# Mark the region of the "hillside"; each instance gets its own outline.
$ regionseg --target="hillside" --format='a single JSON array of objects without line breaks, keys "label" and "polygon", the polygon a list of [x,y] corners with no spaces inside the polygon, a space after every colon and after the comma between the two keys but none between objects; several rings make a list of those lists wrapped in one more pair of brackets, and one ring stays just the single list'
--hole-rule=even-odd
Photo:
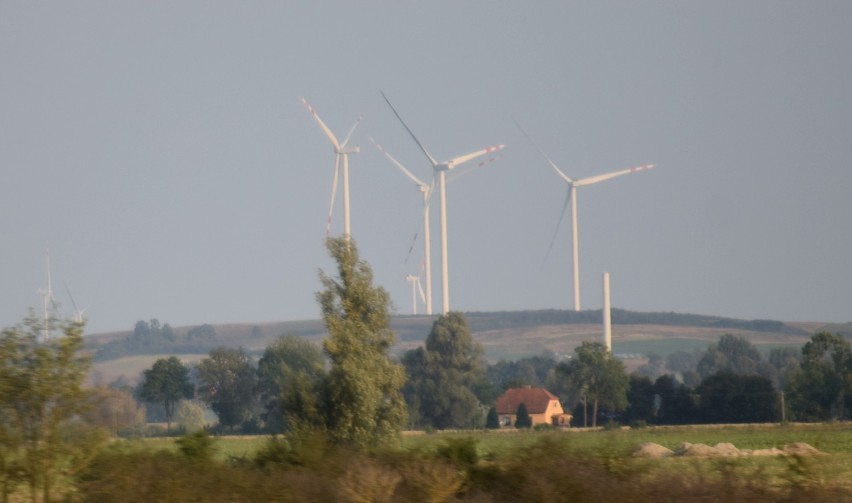
[{"label": "hillside", "polygon": [[[703,349],[726,333],[745,337],[765,353],[776,347],[801,347],[814,332],[822,330],[850,334],[850,325],[831,325],[820,323],[787,323],[769,320],[745,320],[699,315],[672,313],[644,313],[613,309],[613,352],[623,358],[636,359],[650,352],[665,356],[675,351]],[[483,345],[487,359],[492,363],[502,359],[512,360],[552,352],[558,355],[570,355],[581,341],[601,339],[601,311],[579,311],[540,310],[542,311],[480,312],[465,313],[474,339]],[[177,345],[170,351],[152,351],[107,358],[96,358],[96,370],[104,380],[111,380],[121,375],[133,380],[161,354],[178,354],[189,362],[203,358],[206,352],[216,346],[242,347],[257,356],[280,335],[293,334],[319,344],[327,334],[321,320],[302,320],[289,322],[226,324],[213,326],[215,337],[193,346]],[[397,335],[397,342],[392,351],[398,355],[421,344],[428,334],[435,316],[396,316],[391,319],[391,328]],[[97,355],[106,345],[129,338],[133,331],[89,335],[87,348]],[[183,340],[195,327],[174,327],[176,340]]]}]

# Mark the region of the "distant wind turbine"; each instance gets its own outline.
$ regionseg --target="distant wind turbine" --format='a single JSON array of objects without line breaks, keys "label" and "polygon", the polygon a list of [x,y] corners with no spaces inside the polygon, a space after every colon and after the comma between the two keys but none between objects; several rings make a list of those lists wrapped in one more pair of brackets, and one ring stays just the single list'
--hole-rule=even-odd
[{"label": "distant wind turbine", "polygon": [[[618,171],[577,180],[572,179],[563,172],[554,162],[534,141],[516,120],[516,125],[556,172],[568,184],[568,190],[557,227],[557,232],[562,220],[566,209],[570,202],[572,219],[572,246],[573,278],[574,310],[579,312],[580,308],[579,263],[579,251],[577,209],[577,187],[595,184],[616,177],[653,168],[653,164],[637,166]],[[553,247],[553,239],[549,248]]]},{"label": "distant wind turbine", "polygon": [[423,205],[424,250],[424,264],[426,279],[425,304],[426,310],[426,314],[432,315],[432,294],[431,261],[430,222],[429,214],[430,204],[430,198],[434,185],[434,179],[431,185],[422,181],[414,175],[372,138],[370,138],[371,142],[386,156],[409,178],[417,185],[418,191],[422,193]]},{"label": "distant wind turbine", "polygon": [[[426,280],[426,290],[425,294],[426,300],[426,314],[433,315],[432,308],[431,248],[430,233],[430,202],[436,180],[434,174],[431,184],[427,184],[418,178],[371,137],[370,140],[377,148],[382,153],[410,179],[414,182],[418,190],[422,194],[423,204],[423,220],[422,224],[424,231],[424,257]],[[499,157],[493,157],[479,163],[470,170],[460,172],[456,172],[458,176],[451,176],[447,181],[448,183],[461,177],[471,172],[472,170],[494,161]],[[415,233],[415,242],[417,236]]]},{"label": "distant wind turbine", "polygon": [[74,311],[74,319],[76,323],[81,323],[85,320],[83,315],[88,308],[79,309],[72,295],[70,290],[65,283],[65,288],[68,295],[72,304]]},{"label": "distant wind turbine", "polygon": [[50,322],[53,316],[51,312],[55,313],[58,307],[52,290],[51,269],[50,263],[49,248],[45,248],[45,256],[47,279],[47,288],[38,292],[43,296],[43,337],[45,341],[49,340],[51,327],[50,326]]},{"label": "distant wind turbine", "polygon": [[350,221],[349,171],[348,166],[348,155],[360,152],[360,147],[347,147],[348,143],[355,129],[363,119],[363,115],[357,118],[355,123],[341,143],[320,118],[313,107],[309,104],[305,98],[300,98],[303,104],[313,116],[332,144],[335,154],[335,164],[333,178],[332,189],[326,228],[326,236],[330,235],[331,220],[337,189],[338,180],[342,163],[343,179],[343,200],[344,222],[344,238],[349,239],[351,234]]},{"label": "distant wind turbine", "polygon": [[445,174],[459,165],[486,154],[502,149],[506,146],[501,144],[473,152],[442,162],[437,161],[425,148],[413,133],[382,91],[383,97],[395,115],[412,138],[431,163],[433,170],[433,183],[436,176],[440,192],[441,249],[442,271],[442,313],[446,314],[449,310],[448,252],[447,235],[446,192],[446,181]]},{"label": "distant wind turbine", "polygon": [[[412,314],[417,316],[417,294],[419,293],[420,298],[428,307],[427,297],[423,290],[421,283],[420,273],[423,269],[422,266],[417,275],[411,275],[413,274],[406,275],[405,279],[412,284]],[[432,314],[430,312],[426,314]]]}]

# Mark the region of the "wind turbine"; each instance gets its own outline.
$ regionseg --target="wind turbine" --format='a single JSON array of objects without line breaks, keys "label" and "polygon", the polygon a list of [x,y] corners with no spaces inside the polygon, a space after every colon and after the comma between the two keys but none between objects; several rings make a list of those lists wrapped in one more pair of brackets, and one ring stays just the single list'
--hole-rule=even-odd
[{"label": "wind turbine", "polygon": [[[418,178],[413,174],[387,151],[371,137],[370,140],[377,148],[382,153],[387,157],[410,179],[414,182],[418,190],[422,194],[423,204],[424,251],[424,258],[426,278],[426,293],[425,291],[426,314],[431,315],[432,311],[431,251],[430,230],[430,202],[435,183],[435,178],[433,175],[432,184],[427,184]],[[495,161],[498,157],[493,157],[479,163],[470,170],[460,172],[456,172],[457,176],[450,176],[447,182],[451,182],[467,174],[474,169],[481,167],[491,162]],[[415,233],[415,242],[417,237]]]},{"label": "wind turbine", "polygon": [[351,234],[350,223],[349,169],[348,168],[348,155],[360,152],[360,147],[347,147],[348,143],[355,129],[363,119],[363,114],[358,118],[341,143],[337,138],[320,118],[313,107],[302,96],[301,101],[313,116],[332,144],[335,154],[335,165],[333,177],[333,182],[326,229],[326,236],[330,235],[331,220],[337,189],[338,180],[342,163],[343,180],[344,237],[348,240]]},{"label": "wind turbine", "polygon": [[[429,303],[421,285],[420,273],[423,269],[422,266],[417,275],[411,275],[413,274],[406,275],[405,279],[412,284],[412,314],[417,315],[417,293],[419,293],[421,300],[429,306]],[[426,314],[432,314],[430,312]]]},{"label": "wind turbine", "polygon": [[[577,213],[577,187],[590,185],[620,176],[653,168],[653,164],[637,166],[622,170],[577,180],[571,178],[565,174],[543,150],[538,146],[516,120],[516,125],[556,172],[568,185],[568,190],[559,221],[560,225],[569,202],[571,206],[572,224],[572,248],[573,278],[574,310],[579,312],[580,308],[579,265],[579,251]],[[551,249],[553,244],[552,240]]]},{"label": "wind turbine", "polygon": [[43,296],[43,336],[46,342],[50,336],[50,320],[52,316],[48,311],[56,311],[57,305],[52,289],[51,272],[49,252],[49,248],[45,248],[45,255],[47,278],[47,289],[37,291]]},{"label": "wind turbine", "polygon": [[69,297],[75,312],[74,317],[75,322],[82,323],[84,319],[83,315],[88,308],[79,309],[72,295],[70,290],[65,283],[65,288],[67,293]]},{"label": "wind turbine", "polygon": [[430,162],[433,168],[433,185],[436,176],[440,193],[441,250],[442,272],[442,314],[446,314],[449,310],[448,258],[446,199],[446,172],[452,170],[457,166],[488,153],[503,149],[505,145],[501,144],[476,151],[441,162],[437,161],[425,148],[413,133],[382,91],[383,97],[393,112]]},{"label": "wind turbine", "polygon": [[[426,281],[425,302],[427,315],[432,315],[432,291],[431,268],[431,250],[429,217],[430,201],[432,191],[434,187],[434,179],[432,184],[427,184],[415,176],[398,161],[388,152],[381,147],[373,138],[370,138],[371,142],[385,155],[409,178],[416,184],[418,191],[422,193],[423,203],[424,252],[424,265],[426,277]],[[416,315],[416,306],[414,312]]]}]

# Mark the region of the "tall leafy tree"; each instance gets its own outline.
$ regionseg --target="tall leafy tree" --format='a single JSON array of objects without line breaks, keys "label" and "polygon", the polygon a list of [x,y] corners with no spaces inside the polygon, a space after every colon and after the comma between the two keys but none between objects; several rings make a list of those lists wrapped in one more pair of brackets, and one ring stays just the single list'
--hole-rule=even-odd
[{"label": "tall leafy tree", "polygon": [[720,337],[719,342],[710,345],[706,352],[698,363],[697,370],[701,377],[705,378],[720,372],[731,373],[739,375],[761,375],[767,377],[771,377],[773,373],[773,368],[768,362],[764,361],[759,350],[744,337],[725,334]]},{"label": "tall leafy tree", "polygon": [[645,375],[634,373],[629,376],[629,387],[627,393],[628,406],[625,411],[624,417],[626,421],[631,423],[640,421],[653,422],[655,415],[655,397],[654,386],[650,378]]},{"label": "tall leafy tree", "polygon": [[788,386],[792,411],[798,420],[830,420],[845,419],[849,417],[850,404],[852,404],[852,345],[840,335],[821,332],[814,335],[802,348],[802,360],[800,368],[791,377]]},{"label": "tall leafy tree", "polygon": [[569,363],[561,363],[557,368],[557,374],[568,381],[573,387],[580,391],[580,395],[584,406],[591,401],[592,407],[592,427],[596,426],[599,409],[615,412],[624,410],[627,405],[626,395],[629,384],[629,380],[622,363],[614,358],[602,343],[585,341],[575,349],[576,356]]},{"label": "tall leafy tree", "polygon": [[143,400],[153,403],[159,403],[163,405],[167,422],[167,427],[169,431],[174,414],[176,405],[180,400],[192,398],[194,394],[194,387],[189,378],[189,368],[182,364],[176,356],[158,359],[151,368],[143,371],[143,379],[140,385],[139,395]]},{"label": "tall leafy tree", "polygon": [[481,404],[474,391],[484,382],[485,376],[482,346],[473,341],[464,314],[457,312],[450,312],[436,319],[424,346],[404,355],[403,362],[409,375],[404,391],[411,412],[418,426],[427,426],[439,429],[456,428],[469,428],[481,426]]},{"label": "tall leafy tree", "polygon": [[695,405],[693,395],[690,388],[686,384],[678,382],[673,375],[667,374],[657,378],[654,384],[654,407],[657,424],[684,424],[693,422]]},{"label": "tall leafy tree", "polygon": [[317,400],[325,374],[323,353],[319,347],[299,337],[286,335],[279,338],[266,348],[258,364],[258,390],[265,409],[263,417],[269,430],[276,433],[303,429],[319,423],[319,405]]},{"label": "tall leafy tree", "polygon": [[38,501],[41,488],[41,501],[51,501],[53,491],[62,472],[81,468],[70,463],[88,458],[83,453],[95,446],[99,437],[96,430],[86,429],[77,418],[85,411],[89,393],[82,388],[90,367],[90,359],[81,353],[83,342],[83,322],[57,322],[61,336],[42,341],[43,321],[31,315],[21,325],[4,330],[0,336],[0,460],[2,495],[7,496],[19,478],[28,483],[31,501]]},{"label": "tall leafy tree", "polygon": [[357,447],[365,447],[397,441],[399,433],[407,419],[405,403],[401,391],[405,378],[404,368],[390,360],[389,351],[396,338],[389,328],[390,296],[383,288],[373,286],[373,276],[370,265],[360,259],[355,242],[346,237],[328,239],[326,245],[337,266],[337,277],[330,277],[321,271],[320,278],[324,289],[316,294],[329,335],[322,345],[331,365],[324,387],[324,416],[326,429],[332,441]]},{"label": "tall leafy tree", "polygon": [[199,384],[198,390],[200,398],[206,402],[217,415],[220,426],[232,430],[248,421],[252,418],[255,403],[256,371],[251,358],[242,348],[238,349],[219,347],[210,351],[208,358],[203,359],[196,367]]},{"label": "tall leafy tree", "polygon": [[704,379],[694,391],[699,398],[697,410],[698,421],[705,423],[751,423],[775,421],[778,417],[778,396],[768,378],[756,375],[741,375],[725,372],[721,372]]}]

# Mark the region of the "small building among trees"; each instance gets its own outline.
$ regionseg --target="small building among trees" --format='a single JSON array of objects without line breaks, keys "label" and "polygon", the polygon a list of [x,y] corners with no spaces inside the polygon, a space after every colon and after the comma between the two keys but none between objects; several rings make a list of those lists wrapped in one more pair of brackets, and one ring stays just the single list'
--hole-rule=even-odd
[{"label": "small building among trees", "polygon": [[542,424],[565,427],[569,426],[572,415],[564,410],[558,398],[544,388],[536,388],[529,386],[510,388],[497,398],[494,408],[499,418],[501,427],[511,427],[515,425],[519,405],[524,404],[531,421],[531,426]]}]

